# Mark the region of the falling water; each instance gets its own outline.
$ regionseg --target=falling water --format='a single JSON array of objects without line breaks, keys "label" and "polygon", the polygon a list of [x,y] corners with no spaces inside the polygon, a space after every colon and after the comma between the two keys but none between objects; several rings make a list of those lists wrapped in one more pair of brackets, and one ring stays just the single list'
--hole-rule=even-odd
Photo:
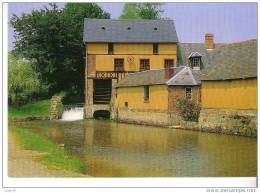
[{"label": "falling water", "polygon": [[69,108],[65,108],[64,112],[63,112],[61,120],[68,121],[80,120],[83,119],[84,113],[84,108],[82,107],[71,107]]}]

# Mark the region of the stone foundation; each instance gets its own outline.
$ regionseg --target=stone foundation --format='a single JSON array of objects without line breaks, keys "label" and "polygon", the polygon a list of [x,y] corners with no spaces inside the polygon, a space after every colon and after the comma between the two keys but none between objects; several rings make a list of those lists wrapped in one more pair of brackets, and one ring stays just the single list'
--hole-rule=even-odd
[{"label": "stone foundation", "polygon": [[199,127],[200,127],[202,131],[213,132],[228,134],[231,134],[245,136],[256,136],[257,134],[257,110],[242,110],[222,109],[202,109],[200,114],[199,123]]},{"label": "stone foundation", "polygon": [[102,104],[97,105],[93,104],[94,105],[87,105],[85,106],[85,110],[84,117],[87,118],[93,118],[94,112],[100,110],[105,110],[110,111],[110,104],[106,104],[102,105]]},{"label": "stone foundation", "polygon": [[152,110],[141,110],[124,108],[120,108],[113,112],[112,111],[113,118],[121,122],[141,124],[159,126],[166,126],[172,128],[209,132],[226,134],[235,135],[255,137],[257,134],[257,110],[238,110],[216,109],[203,109],[200,114],[199,122],[193,122],[185,121],[179,116],[177,112],[172,112]]},{"label": "stone foundation", "polygon": [[170,126],[179,127],[182,125],[183,121],[181,117],[175,112],[168,113],[167,111],[157,110],[142,110],[136,109],[120,108],[112,111],[112,118],[119,121],[119,122],[123,122],[141,124],[159,126]]},{"label": "stone foundation", "polygon": [[115,116],[114,118],[121,122],[134,123],[141,124],[150,125],[167,126],[169,122],[168,121],[168,114],[167,112],[151,110],[140,110],[124,108],[119,108],[116,113],[111,113]]}]

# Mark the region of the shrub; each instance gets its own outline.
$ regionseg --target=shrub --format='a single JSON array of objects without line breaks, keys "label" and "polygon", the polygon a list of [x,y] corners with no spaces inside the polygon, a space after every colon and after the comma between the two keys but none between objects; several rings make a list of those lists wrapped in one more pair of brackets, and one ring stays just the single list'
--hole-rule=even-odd
[{"label": "shrub", "polygon": [[195,103],[194,101],[190,100],[185,97],[184,97],[177,100],[177,108],[180,114],[185,121],[198,121],[199,116],[200,112],[200,105]]}]

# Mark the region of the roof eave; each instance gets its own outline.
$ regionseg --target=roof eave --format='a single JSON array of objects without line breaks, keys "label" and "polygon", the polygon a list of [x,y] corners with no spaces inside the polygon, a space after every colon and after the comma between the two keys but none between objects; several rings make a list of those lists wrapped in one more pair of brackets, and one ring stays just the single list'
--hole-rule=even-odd
[{"label": "roof eave", "polygon": [[167,84],[165,83],[157,83],[159,84],[153,83],[155,84],[147,84],[133,85],[121,85],[117,86],[117,85],[112,88],[120,88],[135,87],[150,86],[162,85],[166,85],[167,87]]},{"label": "roof eave", "polygon": [[84,43],[173,43],[177,44],[179,42],[175,41],[106,41],[102,40],[98,41],[99,40],[91,41],[88,40],[87,42],[84,38]]},{"label": "roof eave", "polygon": [[199,80],[203,81],[218,81],[233,80],[239,80],[252,79],[257,78],[257,76],[254,76],[250,77],[245,77],[231,78],[219,79],[221,78],[216,79],[212,79],[208,78],[209,79],[203,78]]}]

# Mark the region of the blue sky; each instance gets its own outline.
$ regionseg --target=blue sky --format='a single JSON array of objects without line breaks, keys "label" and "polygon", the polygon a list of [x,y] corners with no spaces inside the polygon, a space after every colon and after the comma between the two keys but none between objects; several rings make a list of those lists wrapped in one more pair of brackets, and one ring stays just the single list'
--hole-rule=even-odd
[{"label": "blue sky", "polygon": [[[257,38],[257,3],[165,3],[161,6],[164,11],[163,16],[174,20],[178,37],[180,42],[203,42],[205,33],[210,32],[215,34],[215,42],[219,43],[226,42],[232,42],[241,41],[249,39]],[[8,10],[9,20],[13,14],[21,15],[23,13],[28,13],[35,9],[39,9],[48,4],[49,3],[9,3]],[[111,14],[111,18],[118,18],[122,12],[124,3],[98,3],[102,8]],[[9,50],[12,50],[14,38],[13,39],[14,31],[10,26],[8,32],[8,44]],[[63,7],[65,3],[57,3],[59,7]]]}]

